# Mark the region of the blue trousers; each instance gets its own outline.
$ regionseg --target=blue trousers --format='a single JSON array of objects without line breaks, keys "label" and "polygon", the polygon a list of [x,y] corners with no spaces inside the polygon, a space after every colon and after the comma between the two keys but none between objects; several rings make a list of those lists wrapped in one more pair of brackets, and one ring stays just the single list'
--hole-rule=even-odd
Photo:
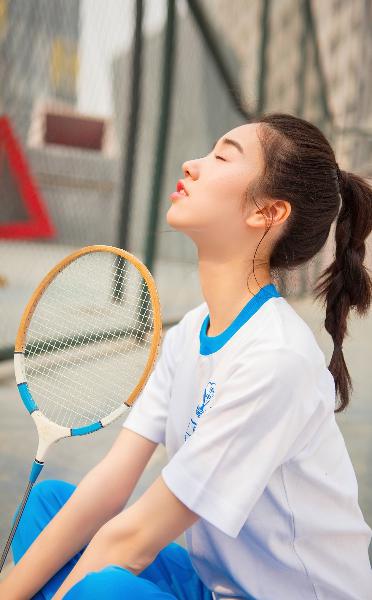
[{"label": "blue trousers", "polygon": [[[202,582],[193,567],[187,551],[177,543],[173,542],[161,550],[153,562],[138,575],[120,566],[111,564],[100,570],[89,572],[66,593],[63,600],[96,600],[106,598],[113,600],[149,599],[154,600],[212,600],[212,593]],[[38,535],[60,509],[72,494],[76,486],[62,480],[44,480],[35,484],[32,489],[11,546],[14,562],[17,563]],[[37,594],[31,600],[51,600],[60,586],[77,562],[87,546],[85,546],[52,577]],[[14,523],[18,509],[13,518]]]}]

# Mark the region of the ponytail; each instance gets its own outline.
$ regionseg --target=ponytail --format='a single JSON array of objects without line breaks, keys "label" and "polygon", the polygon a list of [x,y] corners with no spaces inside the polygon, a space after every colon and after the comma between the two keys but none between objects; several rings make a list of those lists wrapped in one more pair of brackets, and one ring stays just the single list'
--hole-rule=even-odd
[{"label": "ponytail", "polygon": [[333,263],[327,267],[320,277],[321,281],[315,286],[316,298],[324,297],[326,308],[325,328],[333,339],[334,347],[329,369],[334,377],[336,391],[340,398],[340,404],[335,412],[341,412],[346,408],[349,402],[349,394],[353,389],[351,379],[344,358],[342,346],[344,338],[347,334],[347,319],[350,309],[354,309],[361,316],[366,314],[371,304],[372,288],[372,282],[367,268],[364,264],[366,249],[365,241],[372,229],[372,187],[358,175],[340,170],[336,164],[336,171],[338,175],[341,208],[338,214],[335,232],[335,258]]}]

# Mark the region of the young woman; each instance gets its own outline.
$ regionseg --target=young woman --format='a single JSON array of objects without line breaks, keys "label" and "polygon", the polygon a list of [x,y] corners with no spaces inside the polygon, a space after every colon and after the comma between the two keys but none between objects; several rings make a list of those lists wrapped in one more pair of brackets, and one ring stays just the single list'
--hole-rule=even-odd
[{"label": "young woman", "polygon": [[[372,286],[364,261],[366,239],[372,229],[372,189],[361,177],[339,169],[332,149],[321,131],[309,122],[287,114],[268,114],[227,132],[205,157],[184,162],[179,194],[172,195],[166,221],[193,240],[198,250],[200,281],[205,302],[190,311],[165,334],[160,357],[144,389],[123,425],[123,430],[108,456],[76,487],[61,481],[45,481],[35,485],[12,547],[16,565],[3,584],[7,599],[27,597],[64,599],[132,598],[171,599],[249,598],[259,600],[372,600],[372,573],[367,551],[372,535],[359,507],[357,479],[334,414],[347,408],[351,382],[341,349],[350,308],[364,315],[370,307]],[[276,270],[292,268],[310,261],[322,248],[336,219],[336,256],[316,288],[327,304],[325,326],[335,344],[329,368],[312,332],[278,290],[273,280]],[[169,459],[159,477],[137,502],[120,512],[158,442],[165,444]],[[173,542],[185,531],[187,550]],[[129,451],[136,458],[134,466],[125,459]],[[54,560],[48,555],[54,545]]]}]

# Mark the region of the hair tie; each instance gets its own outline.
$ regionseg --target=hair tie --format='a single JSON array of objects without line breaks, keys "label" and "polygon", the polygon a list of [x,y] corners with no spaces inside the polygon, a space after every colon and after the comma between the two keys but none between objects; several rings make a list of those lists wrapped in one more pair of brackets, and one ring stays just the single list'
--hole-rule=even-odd
[{"label": "hair tie", "polygon": [[341,194],[341,180],[342,176],[341,171],[337,162],[335,164],[337,182],[338,184],[338,193],[340,201],[339,208],[339,213],[341,209],[343,204],[343,198]]},{"label": "hair tie", "polygon": [[343,348],[342,343],[334,342],[334,348],[339,350],[343,351]]},{"label": "hair tie", "polygon": [[340,182],[340,181],[342,177],[341,171],[337,162],[336,163],[336,172],[338,181]]}]

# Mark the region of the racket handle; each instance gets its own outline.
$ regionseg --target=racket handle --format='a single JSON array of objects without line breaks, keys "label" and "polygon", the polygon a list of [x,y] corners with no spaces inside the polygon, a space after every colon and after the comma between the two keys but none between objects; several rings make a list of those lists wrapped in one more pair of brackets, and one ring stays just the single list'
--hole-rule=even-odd
[{"label": "racket handle", "polygon": [[30,493],[33,486],[33,482],[29,482],[21,504],[18,511],[17,515],[15,519],[5,547],[0,560],[0,573],[5,562],[15,534],[20,520]]},{"label": "racket handle", "polygon": [[15,534],[26,504],[30,493],[33,486],[36,480],[44,465],[44,463],[39,461],[35,459],[32,466],[29,478],[29,482],[21,504],[13,524],[12,528],[2,555],[0,561],[0,573],[5,562]]},{"label": "racket handle", "polygon": [[44,465],[44,462],[39,461],[36,459],[34,459],[29,478],[29,482],[33,484],[36,480]]}]

